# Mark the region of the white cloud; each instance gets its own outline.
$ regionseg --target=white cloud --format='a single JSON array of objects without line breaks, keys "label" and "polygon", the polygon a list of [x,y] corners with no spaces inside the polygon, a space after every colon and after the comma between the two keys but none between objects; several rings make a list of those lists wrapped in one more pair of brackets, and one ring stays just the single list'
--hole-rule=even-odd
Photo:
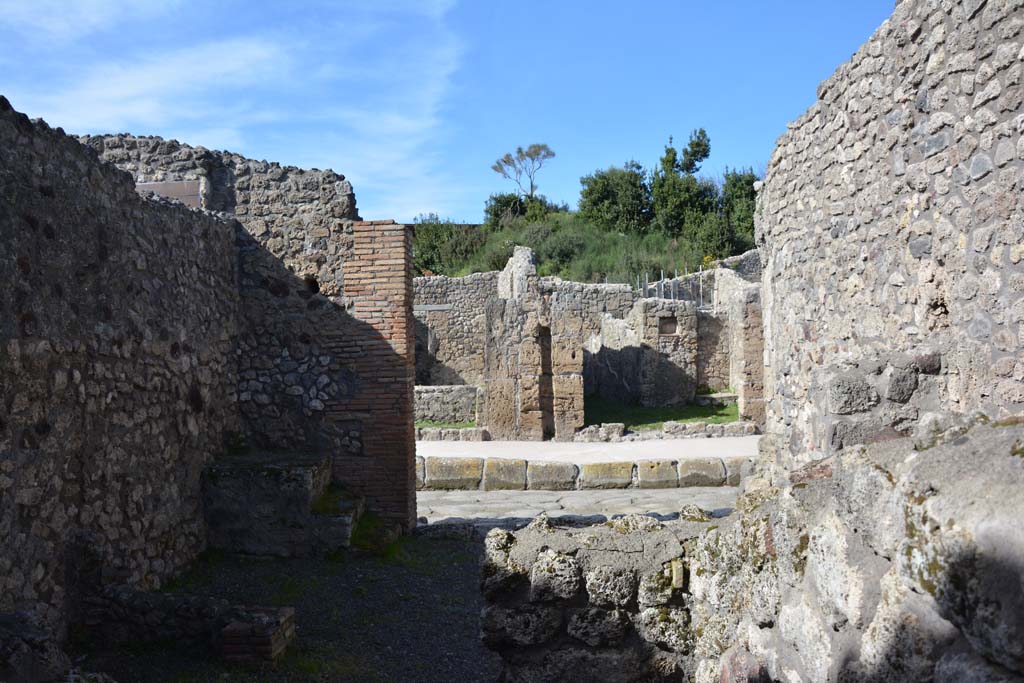
[{"label": "white cloud", "polygon": [[261,40],[248,38],[212,42],[147,57],[140,61],[115,61],[98,63],[69,78],[73,83],[62,88],[52,86],[15,94],[19,107],[56,125],[78,132],[113,132],[131,129],[135,132],[172,128],[182,123],[197,120],[212,120],[238,129],[246,123],[247,113],[217,96],[279,77],[288,62],[287,56],[279,47]]},{"label": "white cloud", "polygon": [[0,0],[0,26],[34,40],[44,44],[50,41],[66,42],[81,38],[128,19],[142,19],[155,17],[166,12],[180,4],[179,0]]},{"label": "white cloud", "polygon": [[[250,20],[246,37],[207,30],[205,41],[169,50],[138,43],[109,57],[78,62],[55,50],[55,66],[44,82],[30,76],[7,85],[7,94],[18,109],[75,133],[128,131],[139,134],[157,134],[210,148],[221,148],[301,166],[335,169],[351,178],[364,215],[409,219],[422,212],[447,213],[455,200],[467,191],[448,177],[438,153],[446,137],[444,108],[463,55],[462,43],[445,22],[454,0],[377,0],[373,3],[340,8],[332,2],[306,12],[294,26]],[[121,0],[87,0],[62,15],[60,0],[46,0],[34,6],[27,0],[0,0],[0,13],[10,6],[18,9],[0,21],[0,25],[69,39],[124,21],[134,21],[151,4]],[[41,34],[33,42],[46,43]]]}]

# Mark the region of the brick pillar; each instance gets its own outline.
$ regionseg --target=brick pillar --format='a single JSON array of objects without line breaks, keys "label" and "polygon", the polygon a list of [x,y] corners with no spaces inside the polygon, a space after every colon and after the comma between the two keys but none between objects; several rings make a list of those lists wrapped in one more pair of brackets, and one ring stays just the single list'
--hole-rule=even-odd
[{"label": "brick pillar", "polygon": [[345,455],[334,459],[334,479],[364,494],[370,510],[409,529],[416,523],[415,479],[414,392],[414,353],[412,227],[391,221],[366,221],[353,223],[354,237],[353,258],[344,264],[344,294],[351,316],[369,327],[348,345],[348,354],[357,373],[354,395],[337,407],[362,422],[363,452],[361,456]]}]

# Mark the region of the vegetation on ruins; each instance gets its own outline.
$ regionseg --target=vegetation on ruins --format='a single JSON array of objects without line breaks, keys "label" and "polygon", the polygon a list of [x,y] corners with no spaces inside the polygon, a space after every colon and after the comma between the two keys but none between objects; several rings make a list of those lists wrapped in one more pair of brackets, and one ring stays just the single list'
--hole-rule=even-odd
[{"label": "vegetation on ruins", "polygon": [[499,159],[491,169],[516,182],[519,192],[497,193],[487,198],[482,226],[451,223],[434,214],[419,216],[414,249],[414,262],[419,273],[457,276],[502,269],[517,244],[533,248],[538,261],[538,273],[586,282],[632,282],[638,276],[692,270],[712,260],[744,252],[753,247],[754,184],[759,178],[752,169],[727,169],[719,180],[697,175],[712,149],[705,129],[693,130],[686,145],[677,149],[670,138],[656,168],[648,170],[635,160],[583,176],[577,212],[537,194],[536,175],[544,161],[555,156],[546,145],[533,145]]}]

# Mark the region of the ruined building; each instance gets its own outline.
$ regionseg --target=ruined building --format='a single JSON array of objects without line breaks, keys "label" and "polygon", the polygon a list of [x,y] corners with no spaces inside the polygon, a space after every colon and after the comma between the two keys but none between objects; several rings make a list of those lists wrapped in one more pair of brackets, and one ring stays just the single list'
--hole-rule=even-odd
[{"label": "ruined building", "polygon": [[503,272],[412,281],[409,228],[391,222],[360,222],[349,185],[337,174],[286,168],[152,138],[117,136],[77,140],[17,113],[0,98],[0,283],[0,441],[0,667],[14,664],[36,681],[62,674],[54,648],[71,624],[92,619],[105,639],[125,632],[182,638],[231,621],[248,636],[268,622],[279,634],[294,630],[292,613],[251,614],[219,600],[182,603],[173,594],[136,592],[159,587],[209,546],[297,556],[339,543],[347,522],[339,509],[318,522],[307,516],[312,496],[341,485],[398,528],[415,523],[414,380],[418,377],[452,416],[471,413],[501,438],[568,438],[577,431],[588,394],[655,404],[688,401],[700,387],[735,389],[744,412],[764,421],[760,456],[733,511],[721,517],[681,501],[678,519],[629,515],[594,526],[553,523],[543,515],[521,530],[491,530],[483,545],[481,638],[502,657],[503,681],[892,682],[1023,681],[1024,672],[1024,179],[1024,0],[901,0],[890,19],[819,88],[817,101],[779,140],[758,195],[756,269],[747,260],[714,271],[710,305],[688,298],[538,277],[528,252],[519,249]]},{"label": "ruined building", "polygon": [[678,522],[631,516],[596,527],[557,528],[541,518],[521,532],[491,531],[481,583],[489,604],[482,618],[482,636],[504,659],[506,680],[888,682],[1024,681],[1024,420],[1024,327],[1024,4],[1019,0],[903,0],[870,40],[818,90],[818,100],[779,140],[758,198],[757,238],[763,269],[766,424],[759,477],[750,478],[733,514],[721,520],[684,506]]},{"label": "ruined building", "polygon": [[[216,540],[244,538],[253,515],[273,504],[273,496],[297,496],[308,512],[311,498],[333,482],[365,500],[369,509],[404,530],[415,524],[411,228],[388,221],[360,222],[350,184],[340,175],[279,166],[154,138],[115,136],[77,140],[18,113],[0,98],[0,352],[0,581],[0,612],[31,611],[59,635],[80,610],[81,546],[101,559],[103,582],[144,589],[158,588]],[[313,537],[288,517],[261,521],[280,542],[268,554],[304,552],[315,542],[343,544],[341,539]],[[208,499],[249,485],[253,474],[279,483],[232,501]],[[236,453],[248,447],[251,467],[237,467]],[[139,195],[149,189],[180,201]]]},{"label": "ruined building", "polygon": [[474,274],[460,278],[437,276],[415,278],[414,292],[416,324],[416,419],[445,423],[477,423],[491,439],[572,440],[583,426],[586,397],[642,406],[674,406],[693,402],[699,391],[735,394],[741,420],[763,424],[760,264],[756,252],[725,261],[702,275],[648,284],[639,290],[625,284],[585,284],[538,276],[530,249],[518,246],[504,271]]}]

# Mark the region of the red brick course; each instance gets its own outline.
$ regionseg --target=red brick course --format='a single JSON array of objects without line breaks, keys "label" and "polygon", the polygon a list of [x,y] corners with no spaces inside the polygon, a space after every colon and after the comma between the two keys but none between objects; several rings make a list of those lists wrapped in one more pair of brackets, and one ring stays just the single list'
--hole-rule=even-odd
[{"label": "red brick course", "polygon": [[412,227],[390,221],[364,221],[353,224],[354,240],[353,258],[345,263],[344,295],[353,317],[369,325],[381,336],[377,338],[345,339],[334,340],[328,344],[339,359],[350,362],[364,379],[361,392],[327,408],[329,417],[361,420],[363,424],[363,454],[359,456],[340,455],[334,458],[334,479],[364,494],[372,511],[409,529],[415,525],[415,443],[413,418],[414,374]]}]

